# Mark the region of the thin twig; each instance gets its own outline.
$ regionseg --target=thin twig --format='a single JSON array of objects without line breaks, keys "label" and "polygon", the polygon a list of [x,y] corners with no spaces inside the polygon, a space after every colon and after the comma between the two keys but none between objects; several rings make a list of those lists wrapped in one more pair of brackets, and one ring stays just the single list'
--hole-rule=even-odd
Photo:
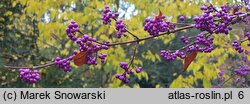
[{"label": "thin twig", "polygon": [[242,43],[248,40],[247,38],[245,39],[240,40],[240,43]]},{"label": "thin twig", "polygon": [[136,35],[129,31],[130,30],[125,29],[127,32],[135,38],[136,38],[137,41],[139,39]]},{"label": "thin twig", "polygon": [[224,84],[236,76],[238,74],[233,74],[233,75],[221,84],[221,86],[224,86]]},{"label": "thin twig", "polygon": [[137,48],[138,44],[139,43],[137,43],[133,51],[133,53],[132,57],[130,61],[130,63],[128,67],[128,70],[130,68],[133,63],[134,60],[136,55],[135,56]]},{"label": "thin twig", "polygon": [[21,67],[9,66],[5,65],[4,67],[8,69],[38,69],[43,68],[54,65],[54,64],[55,63],[51,62],[46,64],[36,66],[28,67]]},{"label": "thin twig", "polygon": [[112,43],[108,44],[108,46],[113,46],[126,44],[131,43],[138,42],[150,39],[161,36],[168,34],[173,33],[187,29],[192,28],[195,26],[193,25],[189,25],[191,26],[187,26],[179,28],[176,29],[171,31],[171,30],[167,32],[159,34],[158,36],[149,36],[141,38],[140,38],[137,40],[128,41],[124,42]]}]

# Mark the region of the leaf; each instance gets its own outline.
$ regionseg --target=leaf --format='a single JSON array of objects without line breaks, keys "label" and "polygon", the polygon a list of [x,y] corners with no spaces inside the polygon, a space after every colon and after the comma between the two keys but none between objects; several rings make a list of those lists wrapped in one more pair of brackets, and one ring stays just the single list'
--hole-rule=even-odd
[{"label": "leaf", "polygon": [[184,63],[183,72],[187,70],[188,67],[195,58],[197,55],[198,51],[194,51],[192,52],[185,58]]},{"label": "leaf", "polygon": [[88,51],[83,51],[85,52],[81,52],[77,54],[73,57],[73,60],[75,65],[80,66],[87,63],[87,55]]},{"label": "leaf", "polygon": [[159,12],[158,16],[155,17],[159,19],[162,18],[163,15],[160,9],[159,8]]}]

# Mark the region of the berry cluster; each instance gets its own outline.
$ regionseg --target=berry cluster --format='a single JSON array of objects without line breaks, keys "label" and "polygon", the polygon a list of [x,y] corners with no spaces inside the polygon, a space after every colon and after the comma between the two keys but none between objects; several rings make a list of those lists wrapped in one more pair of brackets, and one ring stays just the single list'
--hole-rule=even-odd
[{"label": "berry cluster", "polygon": [[213,33],[213,29],[217,27],[216,26],[214,22],[214,18],[211,14],[210,16],[210,13],[215,11],[212,9],[208,9],[208,7],[204,5],[204,6],[201,7],[201,10],[204,10],[204,14],[203,12],[201,16],[198,16],[194,17],[195,25],[196,28],[201,30],[202,31],[207,31],[211,33]]},{"label": "berry cluster", "polygon": [[[242,65],[244,66],[241,66],[238,68],[234,70],[234,73],[238,75],[240,77],[236,77],[234,80],[234,81],[237,85],[241,85],[243,88],[245,86],[244,82],[241,77],[245,78],[243,77],[250,75],[250,67],[246,65]],[[222,83],[226,83],[224,82],[225,80],[224,74],[225,75],[224,71],[219,71],[218,74],[218,81],[220,84],[216,86],[212,86],[216,88],[221,88]]]},{"label": "berry cluster", "polygon": [[105,9],[104,9],[102,18],[103,24],[107,25],[108,24],[111,22],[111,18],[115,19],[118,18],[119,14],[120,13],[115,12],[117,13],[111,13],[110,7],[109,6],[105,6]]},{"label": "berry cluster", "polygon": [[[233,21],[234,16],[242,14],[241,12],[238,12],[238,6],[234,6],[233,12],[231,15],[230,11],[230,7],[228,5],[224,5],[220,7],[220,11],[215,8],[212,6],[203,5],[200,9],[204,11],[201,16],[197,16],[193,19],[195,22],[195,26],[196,28],[201,30],[202,31],[208,31],[209,33],[213,33],[215,32],[216,34],[221,33],[228,34],[228,31],[231,30],[232,30],[232,26],[230,26],[228,25],[232,22],[233,24],[237,22],[238,21]],[[220,21],[215,21],[215,17],[216,19],[220,19]]]},{"label": "berry cluster", "polygon": [[[196,51],[203,52],[207,53],[212,51],[214,49],[212,43],[213,45],[213,42],[214,38],[212,36],[208,37],[206,36],[202,33],[201,33],[196,36],[195,37],[194,43],[189,45],[183,49],[186,49],[186,52],[191,52]],[[160,53],[160,54],[164,59],[168,61],[172,61],[176,60],[177,56],[181,58],[182,59],[184,59],[186,57],[184,53],[185,52],[182,52],[178,50],[174,52],[171,52],[163,50]],[[188,38],[185,38],[185,36],[181,36],[180,39],[183,43],[188,44],[189,42]]]},{"label": "berry cluster", "polygon": [[241,66],[233,71],[235,72],[235,73],[241,76],[246,76],[250,75],[250,67],[245,65]]},{"label": "berry cluster", "polygon": [[25,82],[33,84],[31,83],[37,83],[41,78],[41,77],[37,70],[25,69],[19,69],[19,74],[20,78],[24,80]]},{"label": "berry cluster", "polygon": [[100,53],[98,57],[102,60],[101,61],[103,64],[105,61],[106,56],[107,58],[107,54],[103,53],[101,53],[101,55]]},{"label": "berry cluster", "polygon": [[173,23],[169,22],[163,19],[165,19],[165,16],[161,16],[163,17],[148,18],[145,19],[146,24],[144,26],[144,30],[148,32],[151,36],[158,36],[160,32],[167,32],[167,31],[175,29],[176,25]]},{"label": "berry cluster", "polygon": [[218,74],[218,82],[222,83],[223,82],[225,81],[224,72],[225,71],[219,71]]},{"label": "berry cluster", "polygon": [[232,43],[232,47],[237,51],[239,52],[237,53],[241,53],[245,51],[244,50],[241,46],[241,42],[235,41]]},{"label": "berry cluster", "polygon": [[[116,74],[116,78],[124,82],[125,83],[129,83],[129,81],[126,75],[128,74],[129,75],[133,74],[133,71],[128,69],[128,63],[126,62],[120,62],[120,67],[125,70],[124,71],[122,74]],[[136,70],[136,73],[140,73],[142,71],[142,67],[138,67]]]},{"label": "berry cluster", "polygon": [[[188,52],[191,52],[197,50],[201,52],[205,52],[206,53],[210,52],[214,49],[212,43],[213,45],[213,42],[214,38],[212,36],[208,37],[207,37],[202,33],[201,33],[196,36],[195,37],[194,43],[196,44],[190,45],[186,48],[187,53]],[[180,39],[183,43],[188,44],[190,40],[189,41],[186,37],[185,39],[185,36],[181,36]]]},{"label": "berry cluster", "polygon": [[[243,61],[246,62],[247,62],[247,55],[249,55],[250,54],[249,50],[244,49],[241,47],[241,43],[244,41],[239,41],[239,42],[235,40],[232,44],[232,47],[239,53],[243,53],[244,51]],[[247,33],[246,31],[245,36],[247,39],[245,39],[249,41],[248,42],[247,46],[250,46],[250,34],[248,31]]]},{"label": "berry cluster", "polygon": [[231,14],[229,13],[230,11],[230,7],[226,5],[222,5],[224,6],[221,6],[221,11],[217,12],[214,16],[219,18],[224,22],[219,22],[217,25],[217,30],[216,28],[215,33],[223,33],[228,34],[228,31],[231,30],[232,30],[232,26],[229,26],[229,23],[234,21],[233,20],[234,15],[239,15],[238,10],[239,9],[234,9],[235,14]]},{"label": "berry cluster", "polygon": [[179,58],[184,59],[186,57],[184,53],[178,50],[177,50],[174,52],[167,51],[163,50],[160,51],[160,56],[162,57],[167,61],[172,61],[176,60],[177,57],[181,57]]},{"label": "berry cluster", "polygon": [[126,27],[123,21],[119,19],[117,21],[117,19],[119,15],[119,14],[118,12],[114,13],[111,13],[110,7],[109,6],[105,6],[105,9],[104,9],[102,18],[103,24],[107,25],[108,24],[111,22],[111,18],[115,20],[116,20],[116,30],[118,31],[117,36],[117,38],[121,38],[122,35],[127,36],[125,33],[127,31],[126,28]]},{"label": "berry cluster", "polygon": [[184,36],[181,36],[180,39],[183,43],[188,44],[189,43],[188,39]]},{"label": "berry cluster", "polygon": [[223,71],[219,71],[217,74],[218,85],[215,85],[211,87],[214,88],[222,88],[223,87],[222,84],[224,83],[225,79],[224,74],[225,76],[225,72]]},{"label": "berry cluster", "polygon": [[[110,47],[106,46],[110,43],[107,40],[106,44],[100,45],[101,44],[96,44],[97,39],[87,35],[88,34],[83,34],[83,36],[81,37],[76,37],[76,32],[79,32],[78,25],[75,21],[72,20],[70,24],[69,23],[67,30],[66,28],[66,32],[68,36],[71,40],[77,42],[75,43],[79,45],[79,51],[82,52],[87,52],[87,55],[86,60],[87,60],[86,64],[91,65],[97,65],[97,59],[96,55],[99,50],[104,49],[106,50]],[[66,59],[62,59],[59,57],[56,58],[54,62],[54,64],[58,66],[58,67],[62,69],[66,72],[70,72],[72,69],[72,67],[70,65],[70,61],[72,61],[74,56],[77,55],[78,54],[77,50],[74,50],[73,55],[73,56],[70,56]],[[107,55],[104,53],[98,55],[100,59],[103,64]]]},{"label": "berry cluster", "polygon": [[122,35],[127,36],[125,33],[126,32],[126,28],[124,22],[122,20],[118,19],[116,22],[116,30],[118,31],[117,36],[117,38],[121,38]]},{"label": "berry cluster", "polygon": [[66,29],[66,33],[69,38],[74,41],[76,41],[77,37],[76,38],[75,33],[79,31],[78,24],[74,21],[72,20],[71,22]]},{"label": "berry cluster", "polygon": [[[96,58],[94,54],[96,54],[99,50],[103,49],[107,50],[109,47],[106,45],[101,45],[94,43],[97,41],[96,38],[93,38],[85,34],[81,37],[83,38],[77,38],[77,39],[76,43],[79,45],[79,49],[82,53],[83,52],[87,51],[88,52],[87,55],[88,53],[87,58],[87,64],[90,65],[97,65],[97,56]],[[101,62],[104,62],[105,58],[106,57],[103,57],[99,58],[103,61]]]},{"label": "berry cluster", "polygon": [[212,51],[214,49],[212,45],[213,43],[214,38],[212,37],[205,38],[207,37],[202,33],[201,33],[197,35],[196,38],[195,42],[196,44],[197,49],[194,48],[196,47],[189,46],[189,50],[191,51],[198,50],[198,51],[207,53]]},{"label": "berry cluster", "polygon": [[239,75],[237,76],[240,76],[235,79],[235,83],[242,86],[243,88],[245,86],[244,82],[245,81],[241,79],[244,78],[246,76],[250,75],[250,67],[246,65],[242,65],[244,66],[241,66],[238,68],[234,70],[235,74]]},{"label": "berry cluster", "polygon": [[72,60],[73,56],[70,56],[66,59],[62,59],[59,57],[56,58],[54,62],[54,64],[58,66],[60,68],[64,70],[64,72],[68,72],[72,71],[72,67],[70,65],[70,61]]},{"label": "berry cluster", "polygon": [[193,45],[189,45],[186,49],[187,52],[191,52],[197,50],[201,52],[211,52],[213,49],[212,42],[213,44],[213,38],[206,39],[206,37],[202,34],[204,33],[201,33],[196,36],[195,44]]}]

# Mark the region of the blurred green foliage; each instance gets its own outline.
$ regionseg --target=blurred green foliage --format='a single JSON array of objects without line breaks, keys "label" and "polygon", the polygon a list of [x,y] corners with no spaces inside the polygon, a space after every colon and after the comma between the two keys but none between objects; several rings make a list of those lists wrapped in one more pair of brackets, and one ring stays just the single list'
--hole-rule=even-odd
[{"label": "blurred green foliage", "polygon": [[[0,47],[1,51],[0,56],[0,87],[90,87],[109,87],[113,88],[120,87],[144,87],[142,88],[154,87],[211,87],[211,84],[216,83],[217,71],[224,65],[229,66],[223,69],[232,69],[233,64],[229,65],[223,62],[230,56],[235,56],[237,53],[230,48],[230,42],[227,46],[223,43],[230,41],[230,37],[223,39],[216,37],[215,44],[219,46],[211,54],[199,54],[194,63],[192,63],[186,73],[181,73],[182,65],[182,61],[178,60],[174,62],[165,62],[159,55],[159,51],[163,49],[178,49],[184,45],[179,41],[178,37],[182,35],[195,35],[200,32],[194,29],[183,31],[153,39],[141,42],[139,46],[135,61],[134,67],[143,66],[144,72],[130,76],[131,83],[125,85],[115,78],[114,75],[123,71],[119,66],[119,61],[129,61],[134,44],[130,44],[112,47],[107,51],[102,51],[108,54],[107,63],[95,66],[83,66],[79,67],[73,66],[73,72],[66,73],[54,66],[45,68],[39,71],[42,75],[42,79],[39,83],[31,85],[25,83],[18,78],[18,74],[16,70],[5,70],[2,65],[21,66],[30,66],[39,65],[53,61],[55,57],[59,56],[64,58],[73,53],[77,46],[67,38],[65,30],[71,19],[75,20],[80,25],[80,29],[85,33],[96,38],[100,41],[109,40],[113,42],[119,42],[133,39],[133,37],[123,38],[119,39],[115,38],[116,33],[115,31],[114,22],[107,26],[103,25],[101,20],[102,14],[102,10],[106,4],[111,6],[112,10],[121,12],[119,18],[123,19],[130,30],[139,37],[144,37],[149,35],[143,29],[144,19],[149,16],[153,17],[158,14],[159,8],[163,13],[172,22],[178,22],[177,17],[182,14],[188,18],[185,22],[191,22],[192,17],[201,13],[199,7],[205,3],[201,0],[175,0],[100,0],[12,0],[0,0]],[[211,0],[212,3],[218,5],[224,4],[228,2],[234,3],[238,0]],[[229,33],[231,37],[234,37],[238,31]],[[208,60],[219,60],[214,62]]]}]

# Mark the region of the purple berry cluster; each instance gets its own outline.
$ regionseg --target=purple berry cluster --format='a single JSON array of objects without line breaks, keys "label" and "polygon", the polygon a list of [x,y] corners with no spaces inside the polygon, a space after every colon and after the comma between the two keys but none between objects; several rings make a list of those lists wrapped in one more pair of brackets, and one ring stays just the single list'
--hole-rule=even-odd
[{"label": "purple berry cluster", "polygon": [[173,61],[177,59],[178,56],[180,58],[183,59],[186,57],[184,53],[178,50],[177,50],[174,52],[167,51],[163,50],[160,51],[160,56],[162,57],[167,61]]},{"label": "purple berry cluster", "polygon": [[126,27],[123,21],[119,19],[116,21],[116,30],[118,31],[117,36],[117,38],[121,38],[122,35],[127,36],[125,33],[126,31]]},{"label": "purple berry cluster", "polygon": [[[196,36],[195,37],[194,43],[196,44],[190,45],[186,48],[187,53],[188,52],[191,52],[197,50],[200,52],[204,52],[206,53],[210,52],[214,49],[212,43],[213,45],[213,42],[214,38],[212,36],[208,37],[207,37],[202,33],[201,33]],[[185,39],[185,36],[181,36],[180,39],[183,43],[188,44],[190,40],[189,41],[186,37]]]},{"label": "purple berry cluster", "polygon": [[76,41],[77,37],[76,38],[75,33],[79,31],[78,24],[74,21],[72,20],[71,22],[66,29],[66,33],[69,38],[74,41]]},{"label": "purple berry cluster", "polygon": [[[94,43],[97,41],[96,38],[93,38],[85,34],[81,37],[83,38],[77,38],[77,41],[76,42],[79,46],[79,50],[82,52],[86,51],[88,52],[87,55],[88,53],[87,58],[87,64],[90,65],[95,65],[99,64],[97,62],[97,56],[96,58],[94,54],[98,52],[98,51],[103,49],[107,50],[109,47],[106,45],[101,45]],[[105,59],[105,57],[100,57],[102,58],[98,57],[102,60],[103,63]]]},{"label": "purple berry cluster", "polygon": [[246,85],[243,79],[247,76],[250,75],[250,67],[246,65],[242,65],[244,66],[241,66],[238,68],[234,70],[234,73],[238,75],[239,77],[236,78],[235,81],[236,84],[241,86],[242,87],[246,87]]},{"label": "purple berry cluster", "polygon": [[125,70],[122,74],[116,74],[116,78],[124,82],[125,83],[129,83],[129,81],[127,77],[125,76],[128,74],[132,74],[133,72],[133,71],[128,69],[128,63],[126,62],[120,62],[120,67]]},{"label": "purple berry cluster", "polygon": [[[196,28],[201,30],[202,31],[208,31],[209,33],[213,33],[215,32],[216,34],[221,33],[228,34],[228,31],[231,30],[232,30],[232,26],[229,26],[230,22],[235,22],[237,21],[233,21],[234,16],[236,15],[240,15],[242,13],[237,11],[239,10],[235,8],[234,11],[234,13],[230,13],[230,7],[228,5],[224,5],[220,7],[220,11],[215,8],[211,6],[203,5],[201,8],[201,10],[205,11],[202,14],[202,15],[194,17],[195,25]],[[217,19],[221,19],[221,21],[215,21],[215,17]]]},{"label": "purple berry cluster", "polygon": [[103,53],[101,53],[101,55],[100,53],[98,57],[102,60],[101,61],[103,64],[105,61],[106,56],[107,58],[107,54]]},{"label": "purple berry cluster", "polygon": [[[250,67],[246,65],[242,65],[244,66],[241,66],[238,68],[234,70],[234,73],[238,75],[238,77],[234,78],[234,82],[238,85],[242,86],[240,87],[245,87],[246,85],[244,81],[245,80],[242,80],[244,77],[250,75]],[[217,86],[220,86],[221,89],[222,85],[221,87],[222,83],[225,83],[225,79],[224,75],[225,75],[224,71],[219,71],[218,74],[218,82],[221,83]]]},{"label": "purple berry cluster", "polygon": [[231,30],[232,30],[232,26],[229,26],[229,23],[234,21],[233,20],[234,15],[238,15],[237,9],[234,9],[234,12],[237,14],[232,14],[228,13],[230,12],[230,7],[226,5],[222,5],[224,6],[221,6],[221,11],[217,12],[214,16],[219,18],[223,20],[220,20],[224,22],[219,22],[217,25],[217,30],[216,28],[215,33],[223,33],[228,34],[228,31]]},{"label": "purple berry cluster", "polygon": [[103,13],[102,20],[104,25],[105,24],[106,25],[110,23],[111,22],[111,18],[116,19],[117,17],[118,19],[119,13],[115,12],[117,13],[111,13],[110,7],[109,6],[105,6]]},{"label": "purple berry cluster", "polygon": [[73,56],[70,56],[66,59],[62,59],[59,57],[56,58],[54,62],[54,64],[58,66],[60,68],[64,70],[64,72],[68,72],[72,71],[72,67],[70,65],[70,61],[72,60]]},{"label": "purple berry cluster", "polygon": [[212,37],[205,38],[207,37],[202,33],[201,33],[196,36],[196,41],[195,39],[196,46],[195,47],[191,45],[190,47],[189,45],[188,51],[191,51],[198,50],[198,51],[207,53],[212,51],[214,49],[212,45],[213,43],[214,38]]},{"label": "purple berry cluster", "polygon": [[186,48],[187,52],[191,52],[197,50],[200,52],[204,52],[206,53],[210,52],[214,49],[212,43],[213,45],[213,43],[214,38],[212,37],[208,37],[207,39],[203,33],[201,33],[196,36],[195,44],[193,45],[188,46],[187,50]]},{"label": "purple berry cluster", "polygon": [[244,50],[241,46],[241,42],[235,41],[232,43],[232,47],[239,53],[245,52],[244,51]]},{"label": "purple berry cluster", "polygon": [[[234,49],[239,53],[243,53],[244,51],[243,61],[246,62],[247,62],[247,55],[249,55],[250,53],[248,50],[242,48],[241,45],[241,43],[244,41],[237,41],[235,40],[232,44],[233,49]],[[244,34],[248,41],[247,47],[248,46],[250,46],[250,33],[248,32],[247,32]]]},{"label": "purple berry cluster", "polygon": [[26,82],[32,84],[33,83],[37,83],[41,78],[40,73],[39,75],[38,70],[24,69],[19,69],[19,74],[20,78],[24,80]]},{"label": "purple berry cluster", "polygon": [[[133,74],[133,71],[129,69],[128,68],[128,63],[126,62],[120,62],[120,67],[125,70],[124,71],[122,74],[116,74],[116,78],[124,82],[125,83],[129,83],[129,81],[126,75],[128,74],[129,75]],[[142,71],[142,67],[138,67],[136,70],[136,73],[140,73]]]},{"label": "purple berry cluster", "polygon": [[225,75],[224,71],[219,71],[218,74],[218,82],[220,82],[221,83],[225,81],[224,73]]},{"label": "purple berry cluster", "polygon": [[241,66],[233,71],[235,72],[235,73],[241,76],[246,76],[250,75],[250,67],[246,65],[242,65],[244,66]]},{"label": "purple berry cluster", "polygon": [[[100,45],[101,44],[96,44],[97,40],[96,38],[92,38],[92,37],[84,33],[82,37],[76,37],[76,32],[79,32],[78,25],[75,21],[72,20],[70,24],[68,26],[66,30],[66,32],[68,36],[71,40],[77,42],[75,43],[79,45],[79,51],[82,52],[87,52],[87,63],[85,64],[92,65],[97,65],[97,58],[95,54],[97,54],[98,51],[104,49],[106,50],[110,47],[106,46],[110,43],[107,40],[106,44]],[[58,57],[54,60],[54,64],[58,66],[58,67],[62,69],[66,72],[68,72],[72,71],[72,67],[70,65],[70,61],[72,61],[74,56],[78,54],[78,51],[74,49],[73,56],[69,56],[69,57],[65,59],[60,59],[62,58]],[[102,63],[104,63],[105,59],[107,55],[104,53],[103,53],[99,55],[99,59],[100,58]]]},{"label": "purple berry cluster", "polygon": [[148,32],[151,36],[158,36],[160,32],[167,32],[167,31],[175,29],[176,25],[175,24],[165,20],[164,21],[165,17],[166,16],[163,16],[159,18],[155,17],[156,18],[146,18],[145,20],[146,24],[144,26],[144,30]]},{"label": "purple berry cluster", "polygon": [[207,31],[211,33],[213,33],[213,29],[217,27],[216,26],[214,22],[214,18],[210,13],[215,11],[212,9],[208,9],[208,7],[204,5],[205,6],[201,7],[201,10],[205,11],[201,16],[197,16],[192,19],[195,21],[195,26],[196,28],[201,30],[202,31]]},{"label": "purple berry cluster", "polygon": [[188,44],[189,42],[187,38],[183,35],[184,36],[180,36],[180,39],[183,43]]}]

